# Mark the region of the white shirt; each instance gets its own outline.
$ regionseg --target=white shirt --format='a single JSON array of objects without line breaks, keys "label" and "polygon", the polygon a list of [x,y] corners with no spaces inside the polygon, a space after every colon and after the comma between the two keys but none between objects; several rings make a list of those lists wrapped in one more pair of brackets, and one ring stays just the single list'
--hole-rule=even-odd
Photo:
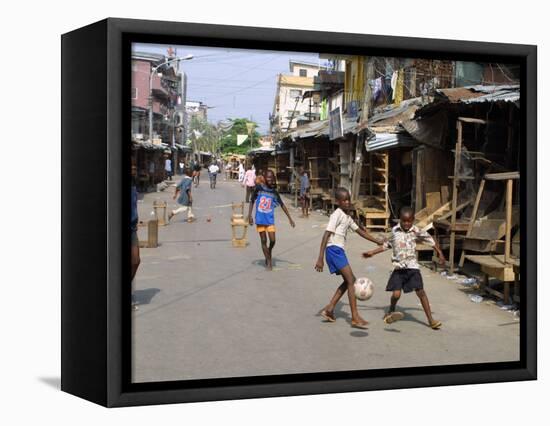
[{"label": "white shirt", "polygon": [[359,228],[352,218],[339,208],[337,208],[331,215],[326,230],[333,233],[329,238],[327,246],[338,246],[344,249],[345,245],[347,232],[350,227],[355,233]]},{"label": "white shirt", "polygon": [[214,165],[209,166],[209,172],[212,174],[218,173],[219,171],[219,167],[217,165],[213,164]]}]

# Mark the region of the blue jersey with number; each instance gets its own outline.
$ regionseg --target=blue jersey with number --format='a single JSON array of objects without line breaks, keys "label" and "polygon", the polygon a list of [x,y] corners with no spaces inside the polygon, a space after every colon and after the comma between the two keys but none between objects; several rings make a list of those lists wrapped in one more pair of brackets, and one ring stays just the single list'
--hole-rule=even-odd
[{"label": "blue jersey with number", "polygon": [[278,206],[283,204],[280,196],[276,189],[272,189],[262,185],[257,185],[253,193],[252,202],[255,202],[256,213],[255,216],[255,223],[258,225],[275,225],[274,214],[274,209]]}]

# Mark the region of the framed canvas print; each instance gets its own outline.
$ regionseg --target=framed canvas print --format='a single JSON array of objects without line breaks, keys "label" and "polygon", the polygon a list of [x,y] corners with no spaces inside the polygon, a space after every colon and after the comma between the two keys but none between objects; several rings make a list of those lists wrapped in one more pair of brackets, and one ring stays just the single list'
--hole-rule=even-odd
[{"label": "framed canvas print", "polygon": [[62,35],[62,390],[106,406],[120,406],[524,380],[536,379],[536,46],[118,19],[108,19]]}]

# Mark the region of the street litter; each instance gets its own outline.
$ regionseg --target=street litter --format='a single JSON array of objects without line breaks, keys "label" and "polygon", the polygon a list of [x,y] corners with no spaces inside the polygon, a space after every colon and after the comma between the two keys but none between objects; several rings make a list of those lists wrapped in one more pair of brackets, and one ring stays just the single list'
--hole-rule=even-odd
[{"label": "street litter", "polygon": [[478,283],[477,279],[472,277],[470,278],[465,278],[459,283],[465,286],[472,286]]},{"label": "street litter", "polygon": [[509,311],[513,311],[517,309],[517,305],[512,303],[513,304],[506,304],[502,301],[497,301],[496,304],[500,309]]},{"label": "street litter", "polygon": [[484,298],[482,296],[478,295],[470,295],[469,298],[472,302],[476,303],[480,303],[483,302]]},{"label": "street litter", "polygon": [[440,274],[441,276],[446,278],[450,280],[454,280],[458,278],[457,277],[455,274],[452,274],[447,271],[442,271]]}]

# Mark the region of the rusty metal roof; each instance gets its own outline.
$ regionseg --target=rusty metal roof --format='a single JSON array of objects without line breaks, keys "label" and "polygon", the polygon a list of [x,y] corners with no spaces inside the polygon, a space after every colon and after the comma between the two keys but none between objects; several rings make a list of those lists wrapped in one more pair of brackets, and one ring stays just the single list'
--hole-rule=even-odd
[{"label": "rusty metal roof", "polygon": [[471,86],[455,88],[439,89],[436,90],[437,94],[443,96],[449,103],[463,103],[492,102],[497,102],[501,101],[508,102],[518,102],[520,97],[520,85],[474,85],[476,86]]}]

